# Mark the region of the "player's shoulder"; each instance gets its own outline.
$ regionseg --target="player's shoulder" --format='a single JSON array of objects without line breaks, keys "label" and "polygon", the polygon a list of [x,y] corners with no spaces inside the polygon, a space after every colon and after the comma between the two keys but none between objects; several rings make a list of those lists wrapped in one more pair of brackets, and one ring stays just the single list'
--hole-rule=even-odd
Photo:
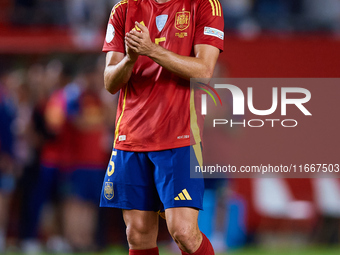
[{"label": "player's shoulder", "polygon": [[192,3],[203,4],[216,5],[220,4],[220,1],[218,0],[191,0]]},{"label": "player's shoulder", "polygon": [[118,13],[123,14],[125,13],[128,5],[128,0],[122,0],[120,1],[114,5],[111,11],[110,19],[111,18],[112,20],[114,16],[118,14]]},{"label": "player's shoulder", "polygon": [[219,0],[192,0],[191,2],[197,6],[199,10],[206,12],[211,12],[213,16],[221,16],[222,12],[222,6]]}]

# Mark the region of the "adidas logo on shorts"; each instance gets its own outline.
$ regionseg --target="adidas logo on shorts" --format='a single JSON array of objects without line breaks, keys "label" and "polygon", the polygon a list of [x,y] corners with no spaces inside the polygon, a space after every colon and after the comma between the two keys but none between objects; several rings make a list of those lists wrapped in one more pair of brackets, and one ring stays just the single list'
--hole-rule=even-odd
[{"label": "adidas logo on shorts", "polygon": [[174,200],[192,200],[192,199],[187,190],[188,189],[183,189],[181,193],[179,193],[177,197],[174,198]]}]

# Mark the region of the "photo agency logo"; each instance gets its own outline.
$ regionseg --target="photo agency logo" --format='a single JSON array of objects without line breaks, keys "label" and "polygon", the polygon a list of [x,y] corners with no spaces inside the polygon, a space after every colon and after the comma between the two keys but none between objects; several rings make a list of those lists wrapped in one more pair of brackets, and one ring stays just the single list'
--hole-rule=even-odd
[{"label": "photo agency logo", "polygon": [[[295,107],[295,111],[291,108],[290,111],[295,113],[296,117],[296,110],[304,116],[312,116],[312,113],[308,110],[306,105],[311,99],[311,93],[308,89],[300,87],[265,87],[247,87],[242,89],[238,86],[226,83],[224,84],[219,81],[215,81],[215,83],[213,78],[209,83],[214,85],[208,85],[202,82],[196,82],[196,88],[203,90],[206,94],[201,94],[201,115],[207,115],[214,112],[220,112],[220,116],[216,118],[216,114],[214,113],[213,126],[214,127],[221,125],[227,125],[231,127],[244,127],[259,128],[270,125],[272,127],[281,126],[287,128],[293,128],[298,126],[298,120],[295,118],[291,118],[287,113],[287,106],[290,107]],[[227,118],[221,114],[226,112],[217,108],[208,110],[207,95],[211,96],[216,108],[218,105],[212,93],[212,92],[216,95],[222,107],[223,105],[232,107],[232,118]],[[260,109],[254,106],[254,101],[259,102],[264,101],[269,103],[271,99],[271,104],[270,108]],[[226,93],[230,94],[222,99],[229,101],[222,105],[221,95],[226,95]],[[264,89],[267,93],[271,88],[271,98],[262,93]],[[245,118],[251,115],[257,116],[254,118]],[[257,90],[256,97],[253,92]],[[232,100],[230,100],[230,95],[231,95]]]},{"label": "photo agency logo", "polygon": [[207,95],[208,94],[211,97],[215,105],[216,107],[217,105],[217,103],[213,95],[209,90],[211,90],[217,97],[221,105],[222,106],[223,106],[222,101],[219,95],[215,89],[207,84],[206,84],[202,82],[197,82],[198,89],[199,89],[207,93],[206,94],[202,94],[201,97],[202,106],[201,113],[202,115],[206,115],[207,113]]}]

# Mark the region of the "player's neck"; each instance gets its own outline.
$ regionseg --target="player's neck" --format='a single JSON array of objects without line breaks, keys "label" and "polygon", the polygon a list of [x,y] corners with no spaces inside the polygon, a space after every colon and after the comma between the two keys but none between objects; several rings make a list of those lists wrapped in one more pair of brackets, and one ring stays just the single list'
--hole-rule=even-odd
[{"label": "player's neck", "polygon": [[170,1],[172,0],[153,0],[156,1],[158,3],[165,3]]}]

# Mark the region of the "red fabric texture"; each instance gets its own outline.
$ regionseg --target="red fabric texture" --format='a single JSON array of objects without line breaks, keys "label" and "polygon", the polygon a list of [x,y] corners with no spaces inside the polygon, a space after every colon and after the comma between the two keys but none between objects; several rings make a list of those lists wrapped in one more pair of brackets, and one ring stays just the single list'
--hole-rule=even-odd
[{"label": "red fabric texture", "polygon": [[143,250],[134,250],[130,249],[129,251],[129,255],[159,255],[159,252],[158,247],[155,247],[155,248]]}]

